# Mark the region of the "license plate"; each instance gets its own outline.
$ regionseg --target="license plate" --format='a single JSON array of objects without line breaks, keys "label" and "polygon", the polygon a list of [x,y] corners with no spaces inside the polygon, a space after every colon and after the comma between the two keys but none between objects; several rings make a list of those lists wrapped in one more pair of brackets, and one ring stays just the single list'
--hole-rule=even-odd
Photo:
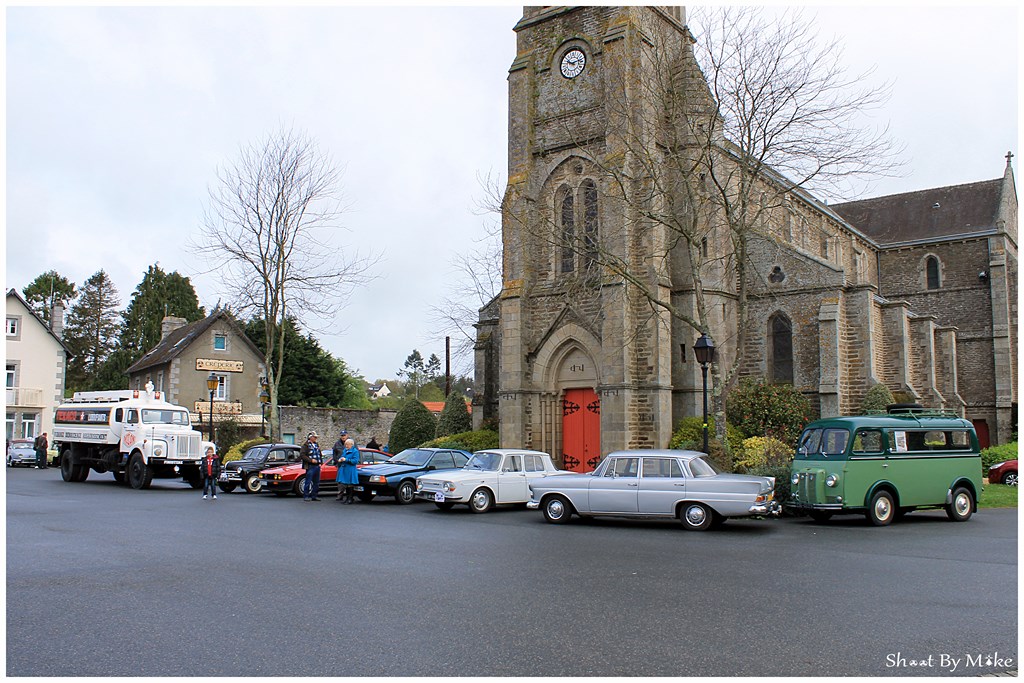
[{"label": "license plate", "polygon": [[165,459],[164,464],[182,464],[182,460],[166,460]]},{"label": "license plate", "polygon": [[360,492],[364,491],[364,487],[360,486],[355,486],[354,489],[355,491]]},{"label": "license plate", "polygon": [[436,492],[434,495],[434,501],[437,502],[444,502],[445,500],[445,495],[441,492]]}]

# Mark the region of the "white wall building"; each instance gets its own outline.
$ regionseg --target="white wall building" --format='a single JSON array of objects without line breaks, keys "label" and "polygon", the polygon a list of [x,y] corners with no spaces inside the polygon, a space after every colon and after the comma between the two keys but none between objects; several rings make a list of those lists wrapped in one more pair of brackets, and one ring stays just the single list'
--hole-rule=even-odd
[{"label": "white wall building", "polygon": [[66,367],[69,352],[61,339],[63,323],[63,308],[57,305],[51,316],[54,328],[50,328],[30,307],[13,287],[6,295],[6,349],[5,356],[6,378],[5,391],[6,439],[33,438],[43,432],[52,434],[55,407],[62,401],[65,389]]}]

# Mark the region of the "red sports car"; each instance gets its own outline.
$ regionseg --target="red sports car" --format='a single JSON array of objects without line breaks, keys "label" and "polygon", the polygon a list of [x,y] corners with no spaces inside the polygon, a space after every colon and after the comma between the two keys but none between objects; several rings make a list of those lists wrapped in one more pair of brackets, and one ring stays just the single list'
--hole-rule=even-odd
[{"label": "red sports car", "polygon": [[988,479],[991,484],[1003,484],[1011,486],[1017,486],[1018,470],[1018,464],[1017,459],[1010,460],[998,463],[990,467],[988,474]]},{"label": "red sports car", "polygon": [[[279,467],[263,470],[260,474],[262,490],[270,491],[279,496],[285,496],[291,493],[301,496],[306,473],[299,462]],[[336,490],[337,467],[329,463],[333,454],[332,449],[326,449],[322,451],[325,464],[321,466],[320,475],[320,490]],[[360,448],[360,468],[368,465],[387,462],[393,455],[377,450],[365,448]]]}]

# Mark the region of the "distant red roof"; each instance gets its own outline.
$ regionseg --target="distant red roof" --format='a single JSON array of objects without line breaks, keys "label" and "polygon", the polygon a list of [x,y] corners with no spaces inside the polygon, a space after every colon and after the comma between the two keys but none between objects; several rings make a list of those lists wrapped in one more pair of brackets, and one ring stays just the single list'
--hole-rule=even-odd
[{"label": "distant red roof", "polygon": [[[445,402],[443,401],[424,401],[423,404],[431,413],[440,414],[444,408]],[[472,408],[471,403],[467,400],[467,409],[470,414],[472,413]]]}]

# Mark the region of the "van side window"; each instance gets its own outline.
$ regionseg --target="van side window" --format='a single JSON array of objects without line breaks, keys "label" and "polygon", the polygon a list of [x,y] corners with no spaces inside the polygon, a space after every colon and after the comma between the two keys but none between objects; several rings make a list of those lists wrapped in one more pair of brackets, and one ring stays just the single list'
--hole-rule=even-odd
[{"label": "van side window", "polygon": [[970,441],[969,432],[965,430],[961,431],[952,431],[950,434],[950,439],[951,449],[956,450],[970,450]]},{"label": "van side window", "polygon": [[882,431],[877,430],[859,430],[855,436],[853,444],[853,454],[881,454],[884,450],[884,444]]}]

